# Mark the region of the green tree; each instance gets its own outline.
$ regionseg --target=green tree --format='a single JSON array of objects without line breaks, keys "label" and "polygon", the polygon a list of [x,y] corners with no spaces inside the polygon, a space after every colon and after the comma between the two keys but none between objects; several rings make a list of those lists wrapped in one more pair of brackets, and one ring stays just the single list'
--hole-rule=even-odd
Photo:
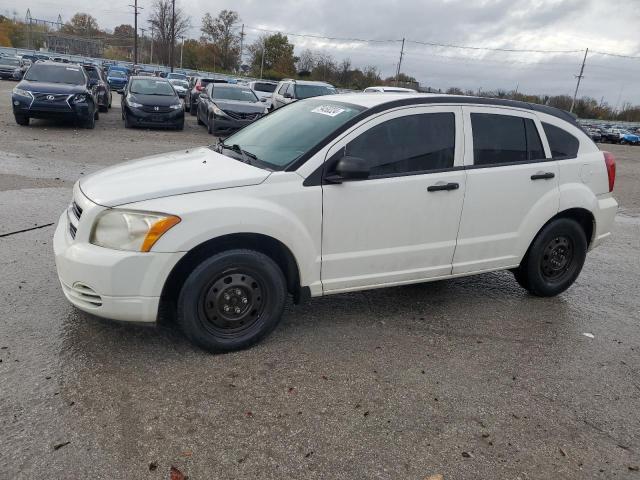
[{"label": "green tree", "polygon": [[[248,47],[251,58],[251,64],[253,75],[259,75],[262,66],[263,72],[267,71],[271,72],[270,77],[276,77],[291,76],[295,74],[295,68],[294,45],[288,42],[288,36],[278,33],[270,35],[263,36]],[[262,65],[264,55],[264,64]]]},{"label": "green tree", "polygon": [[217,56],[216,62],[222,70],[229,71],[234,71],[238,68],[240,60],[240,36],[234,31],[234,27],[240,22],[237,12],[229,10],[222,10],[215,19],[208,12],[203,16],[201,30],[205,37],[215,44],[219,53]]},{"label": "green tree", "polygon": [[99,28],[97,20],[90,14],[80,12],[75,14],[74,14],[70,21],[64,24],[61,29],[62,32],[68,34],[77,36],[90,37],[94,36],[95,34],[99,32]]}]

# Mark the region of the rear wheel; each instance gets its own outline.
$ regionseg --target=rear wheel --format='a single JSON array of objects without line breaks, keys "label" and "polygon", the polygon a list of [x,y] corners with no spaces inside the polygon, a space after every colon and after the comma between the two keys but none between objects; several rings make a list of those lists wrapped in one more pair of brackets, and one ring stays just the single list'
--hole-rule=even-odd
[{"label": "rear wheel", "polygon": [[286,284],[284,276],[277,264],[269,257],[259,252],[248,250],[231,250],[214,255],[197,266],[186,280],[181,290],[178,301],[178,321],[185,335],[194,343],[212,352],[226,352],[246,348],[253,345],[269,334],[279,323],[284,307],[286,296]]},{"label": "rear wheel", "polygon": [[190,111],[190,101],[188,102],[187,103],[186,98],[185,96],[184,105],[185,111],[188,112]]},{"label": "rear wheel", "polygon": [[561,218],[552,221],[543,228],[536,237],[519,268],[514,273],[516,279],[520,285],[534,295],[545,297],[554,296],[560,294],[572,285],[580,273],[585,261],[588,245],[585,234],[581,226],[572,219]]},{"label": "rear wheel", "polygon": [[24,115],[20,115],[16,114],[15,116],[15,120],[18,125],[24,126],[28,126],[30,122],[30,118],[28,116]]},{"label": "rear wheel", "polygon": [[192,101],[191,101],[189,110],[191,115],[194,116],[198,115],[197,114],[197,108],[196,104]]},{"label": "rear wheel", "polygon": [[100,105],[99,107],[99,111],[104,113],[108,112],[108,105]]},{"label": "rear wheel", "polygon": [[214,120],[212,115],[209,115],[207,125],[207,129],[209,134],[214,135]]}]

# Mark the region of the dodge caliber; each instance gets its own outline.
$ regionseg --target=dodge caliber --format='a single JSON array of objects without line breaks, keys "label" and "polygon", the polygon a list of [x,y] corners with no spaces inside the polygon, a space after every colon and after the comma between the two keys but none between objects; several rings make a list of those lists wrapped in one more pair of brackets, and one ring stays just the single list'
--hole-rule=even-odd
[{"label": "dodge caliber", "polygon": [[214,353],[251,346],[275,330],[289,294],[295,303],[311,297],[479,274],[499,270],[512,270],[516,281],[532,295],[552,297],[568,289],[580,274],[588,252],[609,237],[617,207],[614,197],[615,161],[611,154],[600,151],[568,113],[545,106],[505,100],[441,95],[382,93],[333,95],[304,100],[265,116],[214,146],[164,154],[115,166],[83,178],[74,186],[71,205],[61,215],[54,238],[55,257],[62,290],[71,304],[89,313],[121,321],[155,322],[160,318],[176,322],[191,341]]}]

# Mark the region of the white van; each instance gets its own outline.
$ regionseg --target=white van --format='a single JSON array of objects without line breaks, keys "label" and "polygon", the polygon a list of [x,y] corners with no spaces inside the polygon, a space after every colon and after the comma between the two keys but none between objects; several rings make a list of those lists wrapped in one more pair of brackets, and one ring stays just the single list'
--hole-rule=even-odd
[{"label": "white van", "polygon": [[80,180],[74,187],[72,204],[60,217],[54,239],[56,265],[65,296],[78,308],[96,315],[124,321],[156,322],[160,305],[174,316],[189,339],[212,352],[229,351],[251,346],[278,325],[288,293],[297,302],[309,297],[444,279],[499,270],[513,270],[516,280],[533,295],[554,296],[566,290],[578,277],[588,252],[609,236],[618,205],[612,196],[616,163],[611,155],[601,151],[566,112],[539,105],[503,100],[441,95],[359,94],[318,97],[301,101],[266,116],[214,146],[160,155],[108,168]]}]

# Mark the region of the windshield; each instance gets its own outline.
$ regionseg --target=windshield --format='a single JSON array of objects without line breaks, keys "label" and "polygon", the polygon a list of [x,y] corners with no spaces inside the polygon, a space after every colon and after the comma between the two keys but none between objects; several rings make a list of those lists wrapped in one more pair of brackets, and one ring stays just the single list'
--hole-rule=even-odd
[{"label": "windshield", "polygon": [[275,90],[277,86],[277,84],[266,83],[260,82],[255,82],[253,86],[253,90],[261,92],[273,93]]},{"label": "windshield", "polygon": [[80,67],[68,66],[63,67],[36,63],[31,66],[25,75],[24,79],[28,81],[41,82],[60,83],[65,84],[80,85],[86,83],[86,78]]},{"label": "windshield", "polygon": [[113,70],[108,73],[109,78],[110,77],[117,78],[126,78],[126,76],[124,72],[115,70]]},{"label": "windshield", "polygon": [[167,96],[175,96],[175,93],[169,82],[161,79],[149,78],[150,79],[143,78],[145,79],[133,79],[130,86],[130,92],[134,94]]},{"label": "windshield", "polygon": [[259,161],[266,164],[274,170],[282,170],[321,141],[326,137],[365,109],[359,106],[333,101],[323,101],[319,99],[313,99],[290,104],[285,108],[279,109],[242,129],[225,140],[225,145],[239,145],[242,149],[255,155]]},{"label": "windshield", "polygon": [[213,98],[223,100],[232,100],[246,102],[257,102],[259,101],[255,94],[250,89],[246,88],[233,88],[214,85],[213,90]]},{"label": "windshield", "polygon": [[187,81],[177,79],[173,79],[169,82],[175,86],[179,86],[184,88],[188,88],[189,85]]},{"label": "windshield", "polygon": [[18,59],[10,58],[0,58],[0,63],[6,65],[19,66],[20,64],[19,60]]},{"label": "windshield", "polygon": [[337,92],[334,88],[330,86],[320,85],[305,85],[297,84],[295,88],[296,99],[302,99],[326,95],[336,94]]}]

